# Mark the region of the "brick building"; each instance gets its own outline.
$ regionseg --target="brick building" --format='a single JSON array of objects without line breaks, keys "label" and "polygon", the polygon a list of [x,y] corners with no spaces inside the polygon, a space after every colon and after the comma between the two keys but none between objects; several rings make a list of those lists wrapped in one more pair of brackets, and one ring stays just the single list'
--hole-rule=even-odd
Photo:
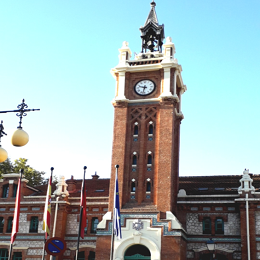
[{"label": "brick building", "polygon": [[[260,193],[256,187],[260,187],[260,176],[249,174],[248,170],[244,171],[242,176],[223,176],[179,177],[180,122],[184,118],[181,108],[182,95],[187,89],[183,82],[181,74],[182,68],[175,57],[175,46],[169,36],[164,43],[164,25],[159,25],[155,10],[155,3],[152,2],[150,11],[144,26],[140,28],[142,43],[142,52],[131,59],[131,51],[126,41],[119,50],[119,64],[111,70],[116,82],[116,94],[113,101],[114,111],[114,123],[111,171],[111,179],[101,179],[96,174],[86,181],[87,197],[87,225],[85,238],[80,241],[80,259],[90,259],[105,260],[110,259],[115,170],[114,165],[119,163],[119,188],[121,211],[122,240],[115,240],[114,246],[113,259],[118,260],[144,259],[157,260],[174,259],[178,260],[191,259],[197,260],[216,259],[220,260],[243,259],[260,259]],[[19,233],[14,245],[14,259],[31,260],[41,260],[43,241],[42,221],[47,186],[29,187],[25,178],[22,182],[22,191]],[[68,245],[64,255],[55,259],[74,259],[79,225],[79,209],[81,186],[81,180],[76,180],[72,177],[68,181],[62,178],[56,186],[53,185],[51,230],[52,236],[63,237]],[[7,259],[15,200],[16,190],[19,174],[11,173],[3,176],[0,182],[0,260]]]}]

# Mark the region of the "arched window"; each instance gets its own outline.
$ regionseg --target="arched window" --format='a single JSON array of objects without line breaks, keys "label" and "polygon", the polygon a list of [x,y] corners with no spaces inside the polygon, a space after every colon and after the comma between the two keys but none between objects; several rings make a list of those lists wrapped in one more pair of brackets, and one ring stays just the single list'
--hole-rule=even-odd
[{"label": "arched window", "polygon": [[216,218],[215,223],[215,233],[218,234],[224,234],[224,222],[222,218]]},{"label": "arched window", "polygon": [[150,153],[148,156],[147,164],[152,164],[152,155]]},{"label": "arched window", "polygon": [[211,234],[211,219],[208,217],[207,217],[203,219],[203,234]]},{"label": "arched window", "polygon": [[96,229],[99,222],[97,217],[93,217],[91,221],[91,233],[96,233]]},{"label": "arched window", "polygon": [[17,186],[17,184],[13,184],[13,196],[11,197],[16,197],[17,191],[18,184]]},{"label": "arched window", "polygon": [[12,231],[13,217],[9,217],[8,220],[6,233],[11,233]]},{"label": "arched window", "polygon": [[135,192],[136,191],[135,182],[132,182],[131,185],[131,192]]},{"label": "arched window", "polygon": [[137,156],[135,155],[133,156],[132,165],[137,165]]},{"label": "arched window", "polygon": [[138,126],[136,124],[134,127],[134,135],[138,135]]},{"label": "arched window", "polygon": [[7,260],[8,258],[8,250],[6,249],[0,249],[0,259]]},{"label": "arched window", "polygon": [[2,196],[3,198],[7,198],[9,194],[9,184],[7,184],[3,186],[3,191]]},{"label": "arched window", "polygon": [[149,134],[153,134],[153,125],[151,123],[149,126]]},{"label": "arched window", "polygon": [[125,254],[124,259],[151,259],[150,257],[151,255],[150,250],[145,246],[140,244],[136,244],[131,246],[126,250]]},{"label": "arched window", "polygon": [[151,183],[148,181],[146,184],[146,191],[149,192],[151,191]]},{"label": "arched window", "polygon": [[32,218],[31,216],[30,226],[29,233],[38,233],[38,226],[39,220],[38,222],[38,217],[34,216]]}]

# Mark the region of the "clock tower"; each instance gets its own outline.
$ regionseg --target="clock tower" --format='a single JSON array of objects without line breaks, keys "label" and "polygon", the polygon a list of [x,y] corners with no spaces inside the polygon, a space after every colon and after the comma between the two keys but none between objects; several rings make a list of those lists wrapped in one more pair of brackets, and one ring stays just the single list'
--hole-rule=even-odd
[{"label": "clock tower", "polygon": [[[132,53],[126,41],[119,50],[119,64],[110,71],[115,79],[115,97],[112,102],[114,107],[114,124],[109,203],[109,212],[113,212],[114,195],[115,165],[119,164],[118,175],[121,213],[122,239],[128,239],[128,243],[116,241],[114,259],[124,259],[131,244],[139,244],[148,248],[151,252],[151,259],[171,259],[167,255],[173,257],[176,253],[176,259],[182,259],[178,253],[183,240],[179,237],[169,242],[168,236],[174,235],[173,227],[181,230],[181,226],[176,218],[179,169],[180,124],[183,117],[181,109],[181,102],[182,94],[186,91],[186,87],[183,83],[181,75],[182,68],[175,57],[175,46],[171,38],[167,37],[164,44],[164,25],[159,25],[155,9],[156,4],[152,1],[150,11],[144,26],[140,28],[141,34],[141,47],[142,51],[131,59]],[[104,246],[105,237],[97,239],[97,258],[106,259],[106,255],[100,255],[98,244]],[[101,222],[98,228],[105,227],[109,216],[105,216],[105,220]],[[166,243],[177,243],[179,247],[169,248]],[[136,255],[143,255],[137,251]],[[151,237],[155,239],[151,243]],[[98,234],[103,234],[100,230]]]},{"label": "clock tower", "polygon": [[[163,44],[164,36],[164,25],[159,25],[155,9],[156,2],[152,2],[150,12],[144,26],[140,28],[142,43],[142,52],[136,55],[133,60],[130,59],[132,54],[127,42],[123,42],[123,46],[119,50],[119,64],[110,71],[116,80],[116,93],[113,101],[114,111],[114,130],[111,172],[112,172],[111,180],[114,180],[114,165],[119,163],[119,181],[120,201],[122,209],[136,207],[141,209],[149,204],[161,212],[176,211],[176,197],[178,190],[179,160],[180,125],[183,115],[181,111],[181,97],[186,89],[181,76],[182,67],[174,57],[175,47],[170,37],[166,38],[166,43]],[[110,211],[113,207],[114,181],[110,185]]]}]

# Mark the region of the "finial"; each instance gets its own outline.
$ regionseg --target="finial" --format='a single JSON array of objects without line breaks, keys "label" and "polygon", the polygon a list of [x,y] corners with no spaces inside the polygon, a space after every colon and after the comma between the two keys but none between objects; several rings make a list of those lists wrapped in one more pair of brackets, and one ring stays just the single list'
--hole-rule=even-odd
[{"label": "finial", "polygon": [[156,5],[156,3],[154,1],[154,0],[150,3],[151,7],[155,7]]}]

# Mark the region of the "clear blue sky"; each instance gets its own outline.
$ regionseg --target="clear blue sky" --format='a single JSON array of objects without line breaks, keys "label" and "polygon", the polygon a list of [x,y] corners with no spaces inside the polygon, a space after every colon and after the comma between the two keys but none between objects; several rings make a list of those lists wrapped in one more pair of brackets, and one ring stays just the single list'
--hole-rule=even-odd
[{"label": "clear blue sky", "polygon": [[[81,179],[84,165],[88,166],[88,178],[96,171],[102,177],[109,177],[112,144],[113,108],[111,104],[115,91],[115,83],[110,73],[110,69],[118,64],[118,50],[124,41],[128,41],[132,52],[140,52],[141,46],[139,27],[144,24],[150,9],[150,1],[129,1],[37,0],[1,0],[0,5],[0,85],[1,89],[0,110],[14,109],[24,97],[29,108],[40,108],[41,112],[31,112],[23,121],[23,128],[30,134],[30,143],[19,149],[10,145],[10,138],[19,121],[15,114],[0,114],[8,136],[2,139],[2,147],[7,150],[12,160],[22,157],[29,159],[29,164],[36,169],[45,171],[49,174],[49,167],[54,166],[56,176],[63,175],[68,178],[72,175]],[[164,23],[166,36],[171,36],[176,48],[176,57],[183,68],[183,80],[189,90],[183,95],[182,108],[185,117],[181,125],[181,150],[180,175],[212,175],[241,174],[245,167],[255,174],[260,172],[259,155],[260,143],[259,124],[260,68],[260,0],[254,0],[222,0],[218,1],[202,0],[192,0],[172,1],[157,1],[156,11],[160,24]]]}]

